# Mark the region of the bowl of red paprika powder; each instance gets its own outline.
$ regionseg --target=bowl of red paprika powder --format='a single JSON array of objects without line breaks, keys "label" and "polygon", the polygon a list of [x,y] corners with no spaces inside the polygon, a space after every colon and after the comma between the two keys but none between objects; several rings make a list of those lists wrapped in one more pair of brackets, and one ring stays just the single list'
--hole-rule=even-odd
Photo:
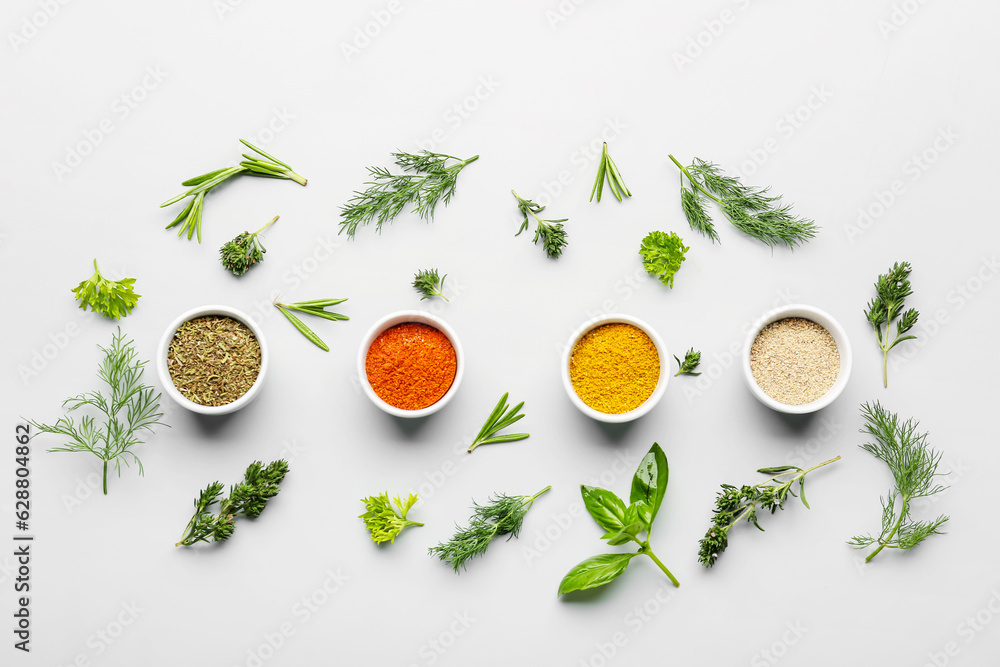
[{"label": "bowl of red paprika powder", "polygon": [[374,323],[364,337],[359,351],[358,370],[363,391],[376,406],[394,416],[405,418],[425,417],[441,409],[449,402],[458,389],[464,370],[464,358],[461,346],[456,334],[443,320],[425,311],[410,310],[391,313]]}]

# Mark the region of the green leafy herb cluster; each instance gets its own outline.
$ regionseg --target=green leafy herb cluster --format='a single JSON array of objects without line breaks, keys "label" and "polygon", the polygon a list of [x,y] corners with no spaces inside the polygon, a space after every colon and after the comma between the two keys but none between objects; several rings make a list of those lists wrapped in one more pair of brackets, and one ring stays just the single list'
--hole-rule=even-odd
[{"label": "green leafy herb cluster", "polygon": [[501,535],[509,535],[508,539],[518,536],[527,512],[538,497],[550,490],[550,485],[532,496],[510,496],[499,494],[492,496],[486,505],[473,504],[473,514],[467,527],[460,527],[451,539],[429,549],[429,553],[452,566],[456,573],[465,568],[470,559],[483,555],[494,538]]},{"label": "green leafy herb cluster", "polygon": [[[478,159],[478,155],[465,160],[424,150],[418,154],[392,153],[396,164],[404,173],[394,174],[384,167],[368,167],[368,172],[374,180],[364,183],[370,186],[362,192],[357,190],[354,197],[341,209],[340,233],[347,232],[348,237],[354,237],[359,226],[363,226],[375,221],[376,231],[380,232],[383,224],[392,221],[409,203],[421,219],[432,221],[436,207],[440,201],[447,205],[455,193],[458,177],[463,168]],[[457,161],[448,166],[448,160]]]},{"label": "green leafy herb cluster", "polygon": [[39,431],[69,437],[69,443],[49,450],[55,452],[90,452],[103,462],[103,493],[107,494],[108,463],[113,461],[120,476],[122,462],[129,466],[134,461],[141,476],[143,471],[142,464],[132,448],[142,443],[138,436],[141,431],[152,432],[153,426],[162,425],[159,401],[161,395],[150,386],[141,382],[146,361],[139,361],[132,340],[127,340],[120,327],[113,337],[110,347],[102,349],[104,357],[97,374],[111,389],[110,395],[90,391],[65,400],[62,405],[70,412],[86,406],[95,409],[103,415],[103,423],[98,423],[91,415],[83,415],[78,422],[71,416],[64,416],[52,425],[29,421]]},{"label": "green leafy herb cluster", "polygon": [[95,258],[94,263],[95,273],[88,279],[83,281],[72,290],[80,304],[80,308],[86,310],[88,304],[93,312],[97,312],[111,319],[117,320],[128,315],[135,306],[141,295],[135,293],[133,286],[135,282],[135,278],[127,278],[117,281],[108,280],[100,272]]},{"label": "green leafy herb cluster", "polygon": [[525,405],[523,401],[508,410],[508,392],[503,395],[484,425],[468,449],[469,454],[477,447],[482,445],[516,441],[528,438],[530,434],[524,433],[518,433],[502,435],[496,435],[502,430],[512,425],[524,417],[520,410]]},{"label": "green leafy herb cluster", "polygon": [[518,209],[523,216],[523,222],[516,235],[517,237],[529,227],[529,213],[536,219],[536,226],[533,242],[537,244],[538,240],[542,241],[544,250],[549,258],[558,258],[567,244],[566,235],[563,223],[569,219],[547,220],[541,219],[537,214],[543,211],[545,207],[532,201],[521,198],[515,191],[510,190],[517,200]]},{"label": "green leafy herb cluster", "polygon": [[438,295],[447,302],[448,298],[443,294],[443,283],[447,276],[439,277],[439,273],[437,269],[429,269],[416,272],[412,287],[421,294],[421,301]]},{"label": "green leafy herb cluster", "polygon": [[[255,461],[247,468],[243,481],[231,487],[228,498],[219,499],[224,488],[223,484],[217,481],[208,485],[194,502],[195,512],[186,528],[182,538],[174,546],[189,546],[198,542],[220,542],[228,539],[234,532],[234,521],[240,514],[254,519],[261,514],[270,499],[277,495],[281,483],[289,469],[286,460],[278,460],[265,466],[259,461]],[[218,500],[218,512],[214,513],[208,508]]]},{"label": "green leafy herb cluster", "polygon": [[[655,443],[639,464],[632,482],[629,506],[614,493],[601,488],[582,485],[581,490],[586,508],[605,533],[602,537],[612,546],[635,542],[639,548],[636,552],[603,554],[586,559],[571,569],[560,582],[558,595],[605,585],[623,574],[633,558],[645,554],[658,566],[676,587],[680,583],[653,552],[649,544],[653,522],[664,498],[669,476],[667,459],[659,445]],[[645,539],[640,538],[644,531],[646,535]]]},{"label": "green leafy herb cluster", "polygon": [[917,433],[919,423],[913,419],[901,421],[896,414],[890,413],[877,402],[862,405],[862,414],[866,423],[862,431],[875,439],[861,447],[886,464],[894,479],[894,489],[882,500],[882,527],[877,537],[870,534],[853,537],[848,543],[860,549],[878,545],[867,557],[868,563],[885,548],[910,550],[932,534],[941,534],[940,527],[950,518],[942,515],[931,521],[917,521],[912,518],[912,501],[931,496],[945,490],[948,486],[935,483],[935,479],[943,474],[937,472],[942,454],[929,447],[927,441],[928,433]]},{"label": "green leafy herb cluster", "polygon": [[279,219],[276,215],[271,221],[253,233],[244,232],[222,246],[220,250],[220,260],[223,266],[234,275],[239,276],[244,274],[249,268],[263,260],[263,254],[267,251],[259,240],[258,235]]},{"label": "green leafy herb cluster", "polygon": [[395,538],[405,528],[411,526],[423,526],[423,523],[412,521],[407,519],[408,510],[419,500],[416,495],[410,494],[404,503],[398,496],[393,498],[395,509],[391,503],[387,492],[362,499],[367,511],[358,517],[362,519],[370,533],[372,541],[378,544],[386,542],[394,543]]},{"label": "green leafy herb cluster", "polygon": [[[790,206],[780,204],[781,196],[767,196],[768,189],[742,185],[738,178],[725,175],[717,165],[695,158],[692,164],[686,167],[670,154],[669,158],[681,171],[681,197],[682,209],[692,229],[706,235],[714,242],[720,240],[706,208],[708,200],[714,201],[732,224],[745,233],[769,246],[786,245],[790,248],[814,238],[819,228],[810,220],[792,214]],[[685,176],[691,188],[684,186]]]},{"label": "green leafy herb cluster", "polygon": [[[746,485],[739,487],[722,483],[722,491],[718,493],[711,527],[700,541],[699,562],[706,567],[712,567],[723,552],[727,549],[729,532],[740,520],[745,520],[763,531],[758,521],[758,509],[774,513],[779,509],[784,509],[783,505],[789,494],[796,495],[792,487],[796,481],[799,485],[799,492],[803,505],[809,508],[804,491],[805,478],[808,473],[839,460],[839,456],[807,469],[794,466],[781,466],[759,469],[758,472],[773,476],[763,482],[752,486]],[[786,475],[792,475],[783,481],[778,481]]]},{"label": "green leafy herb cluster", "polygon": [[329,346],[314,332],[290,311],[296,311],[334,321],[349,320],[348,316],[328,311],[324,308],[344,302],[348,299],[342,299],[324,299],[287,304],[274,301],[273,305],[309,340],[325,351],[329,351]]},{"label": "green leafy herb cluster", "polygon": [[180,224],[179,237],[186,232],[189,240],[195,233],[200,244],[204,199],[209,192],[234,176],[245,174],[279,179],[292,180],[303,186],[307,185],[307,179],[296,173],[290,166],[244,140],[240,139],[241,143],[259,155],[242,154],[243,159],[238,166],[218,169],[184,181],[182,185],[190,189],[162,203],[160,207],[167,207],[190,196],[191,199],[175,220],[166,226],[166,230]]},{"label": "green leafy herb cluster", "polygon": [[642,240],[639,253],[642,258],[645,270],[656,277],[669,288],[673,287],[674,276],[685,259],[685,254],[690,248],[683,246],[683,240],[673,232],[652,231]]},{"label": "green leafy herb cluster", "polygon": [[[903,313],[905,298],[913,293],[908,276],[912,270],[909,262],[895,263],[888,273],[879,275],[875,285],[876,297],[870,301],[865,312],[866,317],[875,330],[879,347],[883,352],[883,375],[884,387],[887,387],[887,364],[888,352],[901,342],[917,337],[908,333],[918,321],[919,313],[914,307]],[[896,319],[896,335],[890,340],[890,327]]]},{"label": "green leafy herb cluster", "polygon": [[695,351],[693,347],[686,352],[683,362],[675,354],[674,357],[680,367],[674,377],[684,374],[695,376],[701,375],[701,372],[694,372],[700,363],[701,355],[700,351]]},{"label": "green leafy herb cluster", "polygon": [[619,169],[609,154],[607,142],[604,142],[596,179],[589,201],[593,201],[595,194],[599,203],[606,183],[612,194],[619,202],[623,201],[623,197],[629,197],[633,195],[624,184]]}]

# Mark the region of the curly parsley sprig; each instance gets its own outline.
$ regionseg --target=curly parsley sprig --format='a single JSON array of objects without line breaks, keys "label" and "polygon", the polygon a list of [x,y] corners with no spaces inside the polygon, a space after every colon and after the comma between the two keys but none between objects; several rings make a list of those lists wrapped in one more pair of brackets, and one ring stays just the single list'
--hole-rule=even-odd
[{"label": "curly parsley sprig", "polygon": [[410,494],[404,502],[398,496],[393,498],[396,507],[394,509],[387,492],[378,495],[362,499],[367,511],[358,517],[362,519],[370,533],[372,541],[378,544],[388,541],[394,544],[394,539],[404,529],[411,526],[422,526],[425,524],[407,519],[408,510],[419,500],[416,495]]},{"label": "curly parsley sprig", "polygon": [[642,258],[645,270],[656,277],[669,288],[673,287],[674,276],[685,259],[685,253],[690,249],[683,245],[683,240],[674,232],[651,231],[642,241],[639,253]]}]

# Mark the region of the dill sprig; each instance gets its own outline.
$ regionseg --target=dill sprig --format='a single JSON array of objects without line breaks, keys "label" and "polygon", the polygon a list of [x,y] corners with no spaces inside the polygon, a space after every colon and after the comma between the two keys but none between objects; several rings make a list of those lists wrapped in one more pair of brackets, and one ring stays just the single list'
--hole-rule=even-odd
[{"label": "dill sprig", "polygon": [[242,275],[252,266],[262,261],[266,249],[258,238],[258,235],[279,219],[276,215],[271,221],[253,233],[244,232],[222,246],[220,250],[220,260],[223,266],[234,275],[238,276]]},{"label": "dill sprig", "polygon": [[877,401],[873,404],[863,404],[861,410],[866,423],[861,432],[873,436],[874,442],[864,443],[861,447],[885,463],[894,477],[895,488],[881,502],[883,510],[881,530],[877,537],[869,534],[854,537],[847,543],[859,549],[878,545],[867,557],[865,562],[869,562],[885,548],[911,549],[932,534],[942,534],[939,528],[950,518],[942,514],[932,521],[915,521],[911,515],[911,501],[936,494],[946,489],[946,485],[935,484],[935,478],[944,474],[936,472],[942,455],[929,447],[927,441],[928,433],[917,433],[918,422],[912,418],[901,422],[896,414],[888,412]]},{"label": "dill sprig", "polygon": [[[668,156],[680,170],[682,208],[691,228],[707,236],[714,242],[720,240],[710,216],[705,208],[709,199],[715,202],[733,225],[748,235],[761,241],[772,248],[776,245],[786,245],[790,248],[814,238],[819,228],[812,220],[793,215],[790,206],[780,204],[781,196],[766,196],[769,189],[743,185],[738,178],[725,175],[717,165],[695,158],[692,164],[685,168],[673,155]],[[685,187],[685,176],[692,187]]]},{"label": "dill sprig", "polygon": [[80,304],[80,308],[86,310],[88,304],[92,311],[100,313],[108,318],[116,320],[128,315],[135,306],[141,295],[134,293],[135,278],[127,278],[117,281],[108,280],[100,272],[95,258],[94,263],[94,274],[88,279],[83,281],[72,290]]},{"label": "dill sprig", "polygon": [[[374,180],[365,182],[370,187],[362,192],[355,191],[354,196],[341,210],[340,233],[346,232],[353,239],[358,227],[376,221],[376,231],[380,232],[383,224],[393,220],[407,204],[412,204],[415,212],[424,220],[432,221],[437,204],[442,201],[447,206],[455,192],[458,175],[465,166],[478,159],[479,155],[463,160],[449,155],[439,154],[424,150],[420,154],[392,153],[396,163],[406,174],[392,174],[384,167],[368,167],[368,171]],[[447,160],[455,160],[455,164],[447,165]]]},{"label": "dill sprig", "polygon": [[695,376],[701,375],[701,372],[694,372],[700,363],[701,355],[700,351],[695,351],[692,346],[685,354],[684,360],[682,362],[675,354],[674,357],[680,367],[674,377],[684,374]]},{"label": "dill sprig", "polygon": [[437,269],[419,270],[414,277],[413,286],[421,295],[421,301],[438,295],[446,301],[450,300],[443,294],[443,283],[447,276],[439,277],[439,273]]},{"label": "dill sprig", "polygon": [[386,541],[394,544],[394,538],[405,528],[411,526],[423,526],[423,523],[407,520],[407,514],[409,510],[419,499],[416,495],[410,494],[404,503],[398,496],[393,498],[396,507],[394,508],[386,492],[381,494],[362,499],[367,511],[358,517],[362,519],[370,532],[372,541],[379,545]]},{"label": "dill sprig", "polygon": [[261,514],[270,499],[279,493],[279,485],[289,470],[287,461],[279,460],[265,466],[259,461],[253,462],[246,470],[243,481],[231,487],[229,497],[220,500],[217,515],[210,511],[210,506],[218,500],[224,488],[221,482],[216,481],[208,485],[194,502],[196,510],[185,530],[183,537],[174,546],[189,546],[197,542],[224,541],[234,533],[234,519],[240,515],[256,518]]},{"label": "dill sprig", "polygon": [[443,542],[429,549],[429,554],[435,556],[451,565],[456,573],[465,568],[468,561],[485,553],[491,541],[498,535],[509,535],[508,540],[512,537],[517,537],[522,526],[525,515],[537,498],[551,489],[550,485],[532,496],[510,496],[499,494],[492,496],[486,505],[479,505],[474,502],[473,513],[468,526],[464,528],[456,526],[458,529],[449,542]]},{"label": "dill sprig", "polygon": [[[796,496],[791,486],[797,481],[802,502],[805,507],[810,508],[804,493],[805,476],[810,472],[839,460],[839,456],[804,470],[796,466],[782,466],[758,469],[759,473],[774,475],[755,486],[744,485],[740,487],[722,483],[722,490],[717,495],[711,527],[699,542],[699,562],[706,567],[712,567],[728,546],[728,535],[731,528],[744,519],[763,531],[758,521],[758,509],[769,511],[773,514],[779,509],[783,509],[783,504],[789,494]],[[778,482],[784,475],[792,475],[786,481]]]},{"label": "dill sprig", "polygon": [[607,142],[604,142],[597,175],[590,199],[592,202],[596,193],[598,203],[600,202],[606,181],[612,193],[620,203],[624,198],[633,196],[624,183],[619,170],[608,152]]},{"label": "dill sprig", "polygon": [[107,494],[108,463],[113,461],[120,476],[122,463],[135,463],[141,476],[143,472],[142,463],[131,448],[143,443],[136,435],[143,430],[151,432],[154,425],[167,425],[159,420],[164,415],[159,410],[160,393],[154,394],[154,388],[141,382],[146,361],[139,361],[132,341],[126,339],[120,328],[113,336],[111,347],[102,348],[104,357],[97,374],[111,389],[110,397],[94,391],[66,399],[62,404],[70,412],[85,406],[96,409],[104,415],[103,423],[99,426],[91,415],[83,415],[78,424],[72,417],[64,416],[52,425],[29,421],[39,431],[69,437],[70,443],[48,450],[54,452],[90,452],[103,461],[103,493]]},{"label": "dill sprig", "polygon": [[299,302],[289,304],[277,302],[276,297],[273,304],[298,330],[317,346],[325,351],[329,351],[329,346],[295,315],[290,311],[296,311],[334,321],[349,320],[348,316],[337,313],[325,311],[326,307],[346,302],[347,298],[337,299],[327,299]]},{"label": "dill sprig", "polygon": [[510,392],[506,392],[497,404],[473,442],[468,449],[469,454],[477,447],[481,445],[516,441],[528,438],[530,434],[520,433],[501,435],[496,435],[500,431],[514,424],[525,416],[519,410],[525,405],[523,401],[509,409],[507,401]]},{"label": "dill sprig", "polygon": [[518,209],[524,217],[522,225],[514,236],[518,236],[529,227],[529,212],[535,219],[537,224],[533,241],[536,245],[540,238],[548,258],[558,258],[567,244],[566,235],[563,223],[569,219],[547,220],[541,219],[537,214],[543,211],[545,207],[532,201],[521,198],[515,191],[510,190],[517,200]]},{"label": "dill sprig", "polygon": [[[914,307],[902,313],[905,298],[913,293],[908,276],[912,269],[908,262],[896,262],[888,273],[879,275],[875,285],[877,297],[870,301],[865,312],[865,316],[874,328],[879,346],[883,353],[883,373],[884,387],[887,387],[887,364],[888,352],[901,342],[917,338],[914,334],[905,335],[917,322],[919,313]],[[895,337],[890,341],[889,332],[891,324],[898,317]]]}]

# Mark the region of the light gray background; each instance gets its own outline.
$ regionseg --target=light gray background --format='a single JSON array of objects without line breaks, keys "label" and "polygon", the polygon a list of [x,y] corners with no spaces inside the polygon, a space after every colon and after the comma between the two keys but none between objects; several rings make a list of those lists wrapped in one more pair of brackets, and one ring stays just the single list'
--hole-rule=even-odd
[{"label": "light gray background", "polygon": [[[113,277],[133,276],[142,299],[122,325],[148,360],[170,319],[208,302],[232,305],[261,318],[274,360],[260,401],[226,420],[200,419],[168,402],[165,428],[138,449],[147,474],[127,470],[99,495],[96,459],[43,451],[59,442],[40,436],[33,450],[33,651],[30,657],[3,646],[4,664],[306,665],[637,664],[646,658],[686,664],[891,665],[992,665],[1000,651],[994,514],[997,290],[996,272],[997,4],[986,2],[697,3],[607,2],[289,2],[187,0],[160,4],[12,0],[4,4],[0,262],[7,299],[3,377],[2,535],[13,534],[13,432],[21,417],[55,420],[64,397],[99,387],[95,368],[116,324],[76,308],[70,288],[90,275],[93,257]],[[674,378],[656,411],[628,427],[606,428],[574,411],[557,372],[560,349],[575,326],[605,310],[648,320],[677,354],[692,345],[704,351],[701,378]],[[855,349],[855,373],[840,400],[817,416],[792,419],[771,412],[752,399],[732,358],[753,318],[784,300],[818,305],[842,321]],[[356,350],[367,326],[387,312],[422,305],[445,317],[459,334],[469,359],[461,392],[445,410],[419,423],[396,421],[374,408],[357,389]],[[876,399],[928,429],[953,486],[919,515],[951,514],[947,532],[908,554],[886,551],[866,568],[846,539],[879,528],[879,496],[892,485],[886,468],[861,449],[859,404]],[[622,579],[594,594],[558,600],[555,587],[568,568],[605,548],[595,523],[581,512],[578,484],[590,480],[625,495],[635,463],[655,440],[668,454],[672,480],[654,530],[653,547],[683,583],[675,593],[651,562],[637,560]],[[770,250],[718,220],[722,243],[714,245],[686,228],[669,153],[712,160],[780,194],[824,228],[816,240],[796,251]],[[351,243],[337,236],[338,209],[366,179],[365,165],[390,165],[389,152],[421,147],[481,159],[464,170],[455,200],[429,225],[406,213],[378,236],[369,227]],[[843,456],[810,480],[811,512],[793,501],[759,533],[749,526],[734,528],[730,549],[710,571],[695,559],[719,483],[757,482],[757,467]],[[211,480],[236,481],[249,461],[283,456],[292,466],[281,493],[258,521],[240,521],[231,542],[206,548],[174,549],[197,492]],[[243,177],[207,198],[202,245],[162,230],[179,209],[157,209],[185,179],[236,160],[239,137],[254,138],[310,179],[307,187]],[[516,540],[496,543],[460,577],[425,553],[492,492],[532,493],[551,483]],[[900,259],[912,262],[919,340],[896,348],[888,391],[881,387],[879,354],[862,312],[876,276]],[[377,549],[357,518],[364,495],[422,490],[412,515],[426,524]],[[275,290],[290,301],[343,296],[350,322],[316,324],[331,353],[316,350],[269,305]],[[568,217],[569,247],[557,262],[521,235],[510,189],[549,203],[550,217]],[[651,229],[679,231],[691,249],[672,291],[642,276],[638,242]],[[528,441],[461,452],[502,392],[526,402]],[[235,280],[216,261],[221,243],[276,216],[264,264]],[[626,202],[587,203],[602,133],[635,196]],[[415,270],[432,266],[447,274],[451,304],[420,302],[409,284]],[[11,626],[13,558],[0,556],[0,609]],[[72,150],[89,153],[67,173],[58,167]]]}]

